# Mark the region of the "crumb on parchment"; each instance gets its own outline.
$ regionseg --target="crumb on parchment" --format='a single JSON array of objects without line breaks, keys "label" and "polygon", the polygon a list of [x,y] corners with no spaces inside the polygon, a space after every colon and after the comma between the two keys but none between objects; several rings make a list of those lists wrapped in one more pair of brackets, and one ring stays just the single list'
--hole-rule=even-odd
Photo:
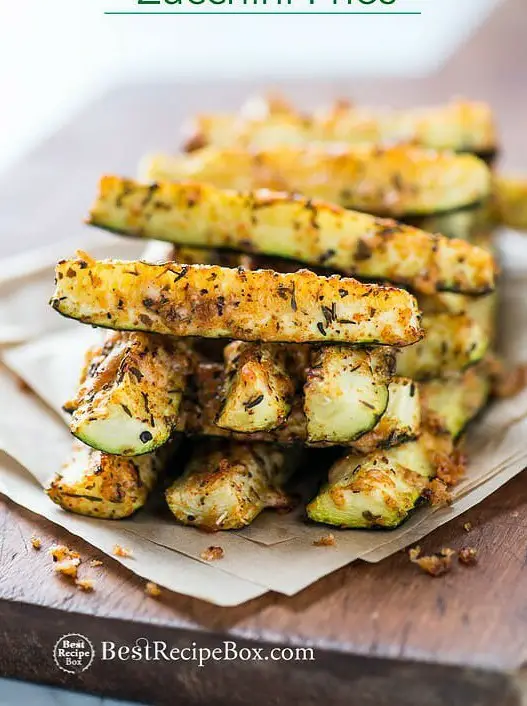
[{"label": "crumb on parchment", "polygon": [[466,470],[467,457],[461,450],[457,449],[449,454],[436,454],[434,458],[434,463],[436,467],[436,476],[429,481],[422,494],[423,498],[426,499],[431,506],[442,506],[449,505],[452,501],[451,488],[457,484],[465,474]]},{"label": "crumb on parchment", "polygon": [[422,494],[429,504],[434,507],[447,505],[451,503],[452,497],[447,485],[440,478],[433,478],[427,485]]},{"label": "crumb on parchment", "polygon": [[75,582],[76,586],[81,590],[85,592],[90,592],[94,591],[95,583],[93,579],[77,579]]},{"label": "crumb on parchment", "polygon": [[452,566],[452,559],[456,552],[449,548],[442,548],[439,554],[427,555],[421,556],[421,548],[418,546],[409,550],[408,554],[411,562],[416,564],[425,572],[434,577],[442,576],[450,571]]},{"label": "crumb on parchment", "polygon": [[94,559],[89,561],[89,566],[93,568],[98,567],[103,565],[103,562],[100,560]]},{"label": "crumb on parchment", "polygon": [[440,454],[436,459],[437,467],[436,472],[436,476],[448,486],[454,486],[463,478],[466,472],[467,460],[467,456],[461,449],[457,448],[450,454]]},{"label": "crumb on parchment", "polygon": [[160,596],[162,592],[159,586],[153,582],[148,582],[146,583],[145,588],[145,593],[149,596],[153,598],[156,598]]},{"label": "crumb on parchment", "polygon": [[42,542],[40,538],[34,535],[32,535],[31,539],[30,539],[32,547],[36,550],[40,550],[42,546]]},{"label": "crumb on parchment", "polygon": [[131,558],[133,557],[133,553],[129,549],[125,548],[120,545],[116,544],[113,548],[113,554],[116,556],[124,558]]},{"label": "crumb on parchment", "polygon": [[463,528],[467,533],[471,531],[472,529],[472,523],[470,522],[466,522],[465,524],[464,522]]},{"label": "crumb on parchment", "polygon": [[210,546],[201,552],[200,556],[203,560],[208,561],[213,561],[221,559],[224,557],[224,551],[222,547],[218,546]]},{"label": "crumb on parchment", "polygon": [[313,545],[318,547],[329,546],[336,546],[336,540],[333,534],[329,532],[329,534],[322,536],[318,539],[313,541]]},{"label": "crumb on parchment", "polygon": [[468,566],[472,566],[478,563],[477,550],[472,547],[463,547],[458,554],[458,561],[462,564]]}]

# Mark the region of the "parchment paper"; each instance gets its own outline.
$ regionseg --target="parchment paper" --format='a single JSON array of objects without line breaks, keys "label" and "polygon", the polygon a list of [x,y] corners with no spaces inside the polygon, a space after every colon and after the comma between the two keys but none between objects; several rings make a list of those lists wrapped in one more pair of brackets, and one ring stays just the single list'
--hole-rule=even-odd
[{"label": "parchment paper", "polygon": [[[0,424],[2,491],[18,503],[63,526],[110,555],[115,543],[132,548],[134,559],[121,559],[133,572],[171,589],[221,605],[237,605],[270,589],[290,596],[332,571],[356,559],[375,562],[403,548],[478,503],[527,466],[527,390],[512,399],[495,402],[469,435],[468,448],[470,461],[467,476],[457,488],[454,503],[447,508],[418,510],[399,530],[386,532],[336,530],[302,522],[302,507],[284,516],[267,510],[248,529],[211,535],[178,525],[146,508],[130,519],[117,522],[89,519],[69,514],[52,504],[40,490],[68,456],[72,442],[60,407],[74,390],[86,346],[100,339],[101,333],[47,311],[45,305],[53,286],[53,265],[57,258],[72,255],[76,247],[70,242],[20,260],[0,263],[0,344],[4,344],[2,357],[6,366],[24,380],[35,394],[24,392],[5,369],[0,376],[0,394],[3,401]],[[502,340],[510,361],[527,360],[527,243],[514,233],[502,236],[506,274],[502,285]],[[81,246],[98,257],[138,257],[140,245],[105,235]],[[224,558],[212,564],[201,560],[200,553],[212,543],[224,548]],[[331,531],[336,536],[336,546],[316,547],[312,542]],[[162,258],[163,247],[156,246],[154,258],[151,251],[148,259]]]}]

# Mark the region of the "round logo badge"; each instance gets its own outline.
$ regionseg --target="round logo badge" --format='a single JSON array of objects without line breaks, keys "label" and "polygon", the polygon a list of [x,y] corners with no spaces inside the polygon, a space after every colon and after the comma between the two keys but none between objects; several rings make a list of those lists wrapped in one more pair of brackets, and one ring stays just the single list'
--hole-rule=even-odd
[{"label": "round logo badge", "polygon": [[92,664],[95,654],[95,650],[92,643],[86,636],[79,634],[72,633],[66,634],[59,638],[55,644],[53,652],[54,660],[58,668],[67,673],[72,674],[76,674],[87,670]]}]

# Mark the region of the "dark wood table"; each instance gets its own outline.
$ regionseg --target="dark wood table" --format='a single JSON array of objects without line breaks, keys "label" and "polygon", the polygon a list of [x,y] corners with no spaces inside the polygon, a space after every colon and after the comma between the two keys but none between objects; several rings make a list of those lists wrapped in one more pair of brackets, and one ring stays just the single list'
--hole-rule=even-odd
[{"label": "dark wood table", "polygon": [[[527,672],[527,487],[524,473],[470,512],[430,535],[422,544],[425,551],[468,544],[477,548],[481,558],[477,568],[458,570],[436,581],[418,571],[403,552],[375,566],[362,563],[341,569],[290,599],[272,593],[237,608],[222,609],[166,591],[157,601],[145,596],[143,582],[108,558],[97,571],[97,591],[85,595],[53,575],[48,556],[30,549],[29,539],[34,532],[42,538],[44,547],[61,541],[87,555],[91,551],[82,541],[4,499],[0,501],[1,542],[0,599],[0,672],[4,675],[162,704],[327,704],[354,706],[515,706],[520,703],[519,687]],[[247,94],[261,87],[250,84],[189,84],[121,87],[100,99],[43,144],[3,179],[0,191],[1,256],[74,235],[94,193],[97,178],[103,170],[134,174],[138,157],[143,151],[177,146],[182,119],[196,111],[237,106]],[[439,74],[421,80],[293,82],[280,85],[293,99],[306,104],[344,94],[364,102],[403,105],[441,101],[454,94],[491,100],[498,113],[503,135],[503,164],[527,168],[526,114],[527,18],[523,0],[504,2],[477,35]],[[68,631],[85,634],[95,643],[107,639],[130,644],[140,635],[178,645],[214,646],[229,638],[241,644],[314,645],[314,662],[216,662],[200,669],[194,663],[108,662],[96,660],[89,670],[73,677],[56,669],[51,652],[57,638]],[[462,526],[468,520],[474,527],[468,536]]]}]

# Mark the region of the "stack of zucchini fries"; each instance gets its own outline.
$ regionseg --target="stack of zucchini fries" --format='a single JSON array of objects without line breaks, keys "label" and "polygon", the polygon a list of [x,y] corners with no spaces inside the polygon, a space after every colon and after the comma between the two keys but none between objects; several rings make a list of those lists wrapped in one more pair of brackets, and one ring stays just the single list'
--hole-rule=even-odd
[{"label": "stack of zucchini fries", "polygon": [[76,396],[65,404],[75,442],[72,456],[47,489],[50,498],[68,511],[104,518],[125,518],[141,507],[163,476],[167,503],[177,522],[212,530],[237,529],[249,524],[264,508],[290,508],[289,480],[310,465],[306,447],[331,447],[320,490],[305,507],[311,521],[348,528],[397,527],[426,495],[432,480],[457,454],[457,444],[467,425],[487,404],[490,387],[489,357],[494,337],[497,270],[491,238],[496,224],[526,220],[520,207],[523,183],[493,175],[489,166],[497,146],[492,114],[485,104],[459,103],[423,110],[391,112],[360,109],[342,103],[306,117],[281,100],[254,101],[237,114],[199,117],[185,153],[152,157],[142,163],[142,181],[105,175],[89,217],[90,225],[129,237],[164,241],[174,246],[167,262],[96,261],[84,253],[58,263],[52,305],[61,315],[110,330],[102,347],[88,351]]}]

